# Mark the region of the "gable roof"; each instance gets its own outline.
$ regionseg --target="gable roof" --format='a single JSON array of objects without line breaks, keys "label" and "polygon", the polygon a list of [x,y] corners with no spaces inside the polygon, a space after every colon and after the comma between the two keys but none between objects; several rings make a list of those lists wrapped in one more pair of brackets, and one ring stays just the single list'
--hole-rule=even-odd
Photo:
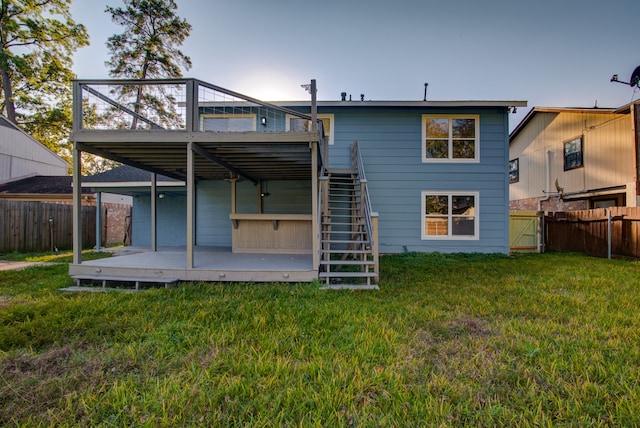
[{"label": "gable roof", "polygon": [[[46,153],[48,158],[47,161],[52,164],[55,164],[66,169],[70,166],[68,162],[63,159],[57,154],[40,142],[34,138],[20,127],[8,120],[5,116],[0,114],[0,127],[4,127],[17,132],[36,146],[37,146],[39,151]],[[5,153],[8,154],[12,153]]]},{"label": "gable roof", "polygon": [[[516,137],[527,125],[534,118],[537,113],[557,113],[570,112],[595,114],[607,114],[624,113],[624,107],[619,109],[611,108],[604,108],[594,107],[590,108],[572,107],[533,107],[509,135],[509,142],[513,141]],[[628,104],[625,108],[629,109]]]},{"label": "gable roof", "polygon": [[[150,183],[151,179],[151,172],[123,164],[110,170],[82,178],[82,183],[90,183],[94,186],[98,183]],[[157,175],[155,179],[159,182],[170,182],[183,184],[182,182],[173,178],[162,175]]]}]

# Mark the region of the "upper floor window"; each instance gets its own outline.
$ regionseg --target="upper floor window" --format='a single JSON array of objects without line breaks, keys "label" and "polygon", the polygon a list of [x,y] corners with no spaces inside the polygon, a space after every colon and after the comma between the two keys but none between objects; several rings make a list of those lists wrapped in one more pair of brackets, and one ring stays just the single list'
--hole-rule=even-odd
[{"label": "upper floor window", "polygon": [[509,183],[515,183],[519,181],[519,158],[510,161],[509,164]]},{"label": "upper floor window", "polygon": [[582,136],[581,136],[565,142],[563,150],[564,156],[564,171],[565,171],[581,167],[583,166],[583,151]]},{"label": "upper floor window", "polygon": [[201,117],[201,128],[203,131],[226,132],[231,132],[256,131],[256,114],[203,114]]},{"label": "upper floor window", "polygon": [[[311,127],[310,121],[305,119],[289,115],[287,117],[286,131],[310,131]],[[318,114],[317,117],[322,121],[325,135],[328,137],[328,142],[331,146],[334,142],[334,132],[333,134],[334,114]]]},{"label": "upper floor window", "polygon": [[423,162],[479,162],[479,115],[422,115],[422,144]]},{"label": "upper floor window", "polygon": [[479,239],[479,234],[478,210],[479,198],[478,192],[456,192],[422,191],[422,239]]}]

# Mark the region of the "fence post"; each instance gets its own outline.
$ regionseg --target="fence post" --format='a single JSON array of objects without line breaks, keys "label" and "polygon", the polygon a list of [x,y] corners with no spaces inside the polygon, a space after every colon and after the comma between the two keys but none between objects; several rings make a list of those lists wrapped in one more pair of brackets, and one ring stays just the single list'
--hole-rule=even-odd
[{"label": "fence post", "polygon": [[607,211],[607,237],[608,249],[607,251],[608,259],[611,259],[612,255],[612,211],[610,207]]}]

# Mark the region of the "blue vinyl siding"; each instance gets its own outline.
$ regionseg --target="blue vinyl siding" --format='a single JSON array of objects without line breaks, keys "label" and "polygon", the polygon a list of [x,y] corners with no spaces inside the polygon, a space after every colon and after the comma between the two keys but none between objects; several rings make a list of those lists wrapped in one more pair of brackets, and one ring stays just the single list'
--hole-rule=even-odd
[{"label": "blue vinyl siding", "polygon": [[[157,200],[157,245],[162,247],[167,246],[182,246],[186,245],[186,195],[173,193],[165,193],[165,198]],[[147,193],[147,195],[135,195],[133,198],[132,231],[132,246],[150,247],[151,243],[151,220],[150,197]]]},{"label": "blue vinyl siding", "polygon": [[[335,143],[330,149],[330,167],[350,167],[349,148],[354,140],[358,140],[368,181],[373,211],[379,212],[379,246],[381,254],[408,251],[471,252],[508,252],[508,196],[507,177],[508,129],[506,112],[501,109],[459,109],[377,108],[347,108],[318,111],[335,115],[334,131]],[[422,163],[422,114],[480,114],[480,163]],[[479,240],[421,240],[422,219],[421,206],[421,194],[423,190],[459,192],[479,191],[479,204],[477,210],[480,223]]]},{"label": "blue vinyl siding", "polygon": [[196,245],[208,246],[231,247],[231,223],[229,217],[231,210],[231,185],[225,181],[202,180],[197,182],[196,197]]}]

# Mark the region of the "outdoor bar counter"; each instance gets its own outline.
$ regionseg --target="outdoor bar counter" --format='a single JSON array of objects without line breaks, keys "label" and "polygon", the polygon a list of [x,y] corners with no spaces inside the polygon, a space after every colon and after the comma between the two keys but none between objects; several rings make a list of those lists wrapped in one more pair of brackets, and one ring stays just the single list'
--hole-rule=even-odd
[{"label": "outdoor bar counter", "polygon": [[312,254],[312,214],[245,214],[231,213],[230,217],[232,224],[232,252],[237,253],[269,253],[292,254]]}]

